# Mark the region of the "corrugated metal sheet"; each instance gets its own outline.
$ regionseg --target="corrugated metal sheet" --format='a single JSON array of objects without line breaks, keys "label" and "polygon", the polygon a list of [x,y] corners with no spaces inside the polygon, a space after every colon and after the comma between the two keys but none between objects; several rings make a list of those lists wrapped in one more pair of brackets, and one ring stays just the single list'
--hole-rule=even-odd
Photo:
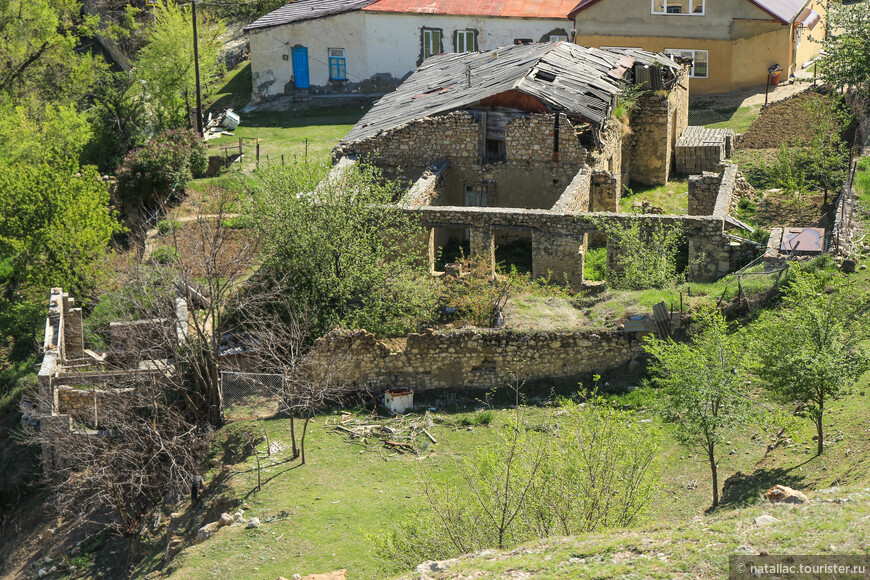
[{"label": "corrugated metal sheet", "polygon": [[825,230],[822,228],[814,228],[786,227],[784,232],[780,248],[781,252],[790,252],[794,251],[798,254],[808,254],[821,253],[824,248],[824,242]]},{"label": "corrugated metal sheet", "polygon": [[370,11],[405,13],[416,13],[462,15],[510,17],[560,19],[568,19],[568,14],[576,5],[576,0],[380,0],[364,9]]},{"label": "corrugated metal sheet", "polygon": [[[533,97],[551,112],[558,111],[573,115],[599,126],[608,118],[614,98],[620,92],[624,82],[611,74],[616,70],[626,71],[636,61],[674,68],[678,66],[666,56],[640,51],[613,51],[584,47],[565,42],[510,46],[493,51],[474,53],[452,53],[433,56],[425,61],[418,70],[393,92],[383,97],[351,130],[342,142],[349,143],[373,136],[380,131],[393,129],[413,120],[478,105],[483,100],[509,92],[517,92]],[[469,69],[471,73],[471,83],[467,82]]]},{"label": "corrugated metal sheet", "polygon": [[377,0],[299,0],[287,4],[261,17],[246,27],[246,31],[283,25],[332,15],[361,9]]}]

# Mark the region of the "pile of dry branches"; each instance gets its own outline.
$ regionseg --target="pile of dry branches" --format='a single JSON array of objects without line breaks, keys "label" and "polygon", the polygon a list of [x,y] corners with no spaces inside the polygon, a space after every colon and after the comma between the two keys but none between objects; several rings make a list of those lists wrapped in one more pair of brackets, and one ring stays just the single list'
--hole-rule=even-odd
[{"label": "pile of dry branches", "polygon": [[378,422],[375,418],[356,419],[350,414],[342,414],[341,419],[335,418],[334,431],[347,434],[351,443],[366,446],[376,442],[399,454],[408,453],[419,454],[418,440],[421,435],[429,439],[434,444],[438,443],[428,430],[434,425],[428,410],[423,416],[415,415],[408,415],[392,418],[387,421]]}]

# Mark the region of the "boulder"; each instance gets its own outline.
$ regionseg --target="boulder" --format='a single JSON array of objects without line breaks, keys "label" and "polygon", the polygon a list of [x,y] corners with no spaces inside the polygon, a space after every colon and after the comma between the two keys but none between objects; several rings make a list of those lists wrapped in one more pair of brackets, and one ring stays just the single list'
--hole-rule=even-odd
[{"label": "boulder", "polygon": [[801,492],[782,485],[775,485],[766,492],[765,497],[772,503],[778,503],[801,504],[808,501],[806,495]]},{"label": "boulder", "polygon": [[200,528],[197,533],[196,539],[196,543],[200,543],[210,538],[220,527],[218,522],[212,522]]},{"label": "boulder", "polygon": [[243,516],[244,516],[243,512],[241,511],[236,511],[234,515],[234,522],[242,524],[246,523],[246,521]]},{"label": "boulder", "polygon": [[769,515],[766,514],[759,516],[754,519],[754,523],[759,526],[764,526],[775,523],[779,521],[778,519]]},{"label": "boulder", "polygon": [[173,536],[169,541],[166,549],[164,553],[164,561],[168,563],[180,552],[183,544],[183,539],[177,536]]},{"label": "boulder", "polygon": [[255,517],[252,517],[248,522],[246,528],[250,529],[254,528],[258,528],[260,526],[260,522],[259,518]]},{"label": "boulder", "polygon": [[218,521],[218,527],[222,527],[230,525],[234,522],[234,518],[230,514],[222,513]]}]

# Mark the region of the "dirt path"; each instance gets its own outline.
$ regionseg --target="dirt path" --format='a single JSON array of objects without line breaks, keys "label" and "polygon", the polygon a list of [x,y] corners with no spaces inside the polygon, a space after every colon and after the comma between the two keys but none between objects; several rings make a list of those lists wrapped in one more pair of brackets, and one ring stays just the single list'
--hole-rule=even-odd
[{"label": "dirt path", "polygon": [[[765,86],[742,89],[728,93],[716,95],[701,95],[691,98],[691,107],[696,108],[724,109],[758,105],[763,105],[765,101]],[[795,82],[791,84],[782,84],[776,87],[772,87],[768,94],[768,103],[778,102],[813,87],[811,83],[805,82]]]}]

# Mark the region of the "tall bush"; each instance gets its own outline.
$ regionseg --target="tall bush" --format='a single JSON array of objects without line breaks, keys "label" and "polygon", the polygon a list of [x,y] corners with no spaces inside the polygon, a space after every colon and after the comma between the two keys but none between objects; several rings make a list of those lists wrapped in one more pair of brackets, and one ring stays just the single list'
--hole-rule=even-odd
[{"label": "tall bush", "polygon": [[146,142],[144,146],[128,153],[124,158],[117,172],[119,197],[125,204],[152,206],[162,201],[181,197],[191,177],[203,174],[207,168],[208,158],[204,143],[193,131],[184,129],[165,131]]}]

